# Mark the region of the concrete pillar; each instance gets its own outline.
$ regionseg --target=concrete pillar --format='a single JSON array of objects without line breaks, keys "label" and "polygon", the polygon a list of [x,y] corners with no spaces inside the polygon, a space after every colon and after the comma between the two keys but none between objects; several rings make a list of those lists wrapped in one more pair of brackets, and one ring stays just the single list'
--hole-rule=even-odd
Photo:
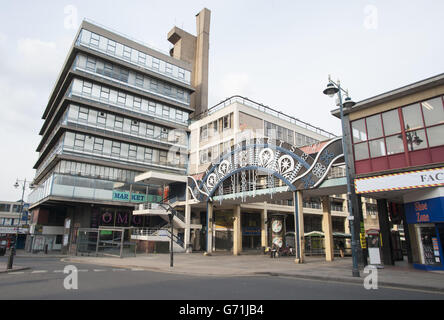
[{"label": "concrete pillar", "polygon": [[213,250],[213,206],[211,202],[207,202],[207,246],[206,251],[207,253],[211,253]]},{"label": "concrete pillar", "polygon": [[302,191],[295,191],[293,194],[293,201],[295,209],[294,213],[295,219],[295,240],[296,256],[295,263],[304,263],[304,251],[305,245],[304,230],[303,207],[303,196]]},{"label": "concrete pillar", "polygon": [[322,221],[322,231],[324,232],[324,236],[325,254],[326,261],[330,262],[334,260],[334,247],[332,226],[330,199],[328,196],[321,197],[323,214]]},{"label": "concrete pillar", "polygon": [[241,209],[240,205],[236,205],[234,209],[233,233],[233,255],[239,255],[242,250],[242,240],[241,219]]},{"label": "concrete pillar", "polygon": [[267,220],[267,214],[268,216],[266,202],[264,202],[264,208],[261,213],[261,246],[263,247],[267,247],[268,243],[268,231],[266,222]]},{"label": "concrete pillar", "polygon": [[191,205],[187,204],[185,206],[185,221],[184,238],[184,243],[186,252],[190,252],[188,250],[190,242],[190,237],[191,229],[190,231],[191,217]]}]

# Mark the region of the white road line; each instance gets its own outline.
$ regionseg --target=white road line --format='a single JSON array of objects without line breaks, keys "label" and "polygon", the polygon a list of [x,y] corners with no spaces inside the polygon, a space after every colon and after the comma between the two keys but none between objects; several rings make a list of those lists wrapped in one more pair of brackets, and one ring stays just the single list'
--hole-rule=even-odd
[{"label": "white road line", "polygon": [[104,272],[108,270],[102,269],[94,269],[94,272]]},{"label": "white road line", "polygon": [[45,270],[37,270],[30,272],[34,274],[37,273],[46,273],[49,271]]},{"label": "white road line", "polygon": [[112,271],[126,271],[126,269],[112,269]]},{"label": "white road line", "polygon": [[7,274],[13,275],[20,274],[24,274],[24,272],[10,272]]},{"label": "white road line", "polygon": [[78,269],[78,272],[88,272],[88,270],[86,269]]},{"label": "white road line", "polygon": [[131,269],[131,271],[144,271],[144,269],[140,269],[135,268]]}]

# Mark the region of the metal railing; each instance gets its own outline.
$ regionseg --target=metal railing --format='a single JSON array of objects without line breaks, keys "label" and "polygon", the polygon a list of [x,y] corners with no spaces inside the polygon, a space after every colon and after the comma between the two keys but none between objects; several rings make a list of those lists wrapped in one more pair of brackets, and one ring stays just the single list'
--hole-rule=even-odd
[{"label": "metal railing", "polygon": [[[164,226],[166,227],[156,228],[137,228],[133,229],[132,234],[132,236],[154,236],[167,237],[171,239],[171,232],[168,225]],[[182,239],[173,234],[172,237],[174,242],[183,248],[184,247],[184,243]]]}]

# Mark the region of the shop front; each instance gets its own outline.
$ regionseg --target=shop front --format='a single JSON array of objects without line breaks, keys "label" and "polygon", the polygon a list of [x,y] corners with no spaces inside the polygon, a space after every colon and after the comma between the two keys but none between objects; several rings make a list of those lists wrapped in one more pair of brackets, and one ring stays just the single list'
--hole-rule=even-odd
[{"label": "shop front", "polygon": [[444,187],[440,187],[429,191],[419,193],[409,197],[404,197],[409,200],[405,205],[406,216],[410,231],[416,258],[414,265],[415,268],[426,270],[444,270],[443,257],[444,227]]}]

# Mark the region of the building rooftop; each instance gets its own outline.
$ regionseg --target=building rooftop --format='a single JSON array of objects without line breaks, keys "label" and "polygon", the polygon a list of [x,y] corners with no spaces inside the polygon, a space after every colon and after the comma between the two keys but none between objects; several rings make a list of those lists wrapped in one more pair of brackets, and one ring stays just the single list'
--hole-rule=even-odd
[{"label": "building rooftop", "polygon": [[303,121],[291,116],[287,115],[280,111],[274,109],[265,105],[254,101],[242,96],[236,95],[224,100],[214,106],[210,108],[205,112],[199,114],[194,117],[191,121],[197,121],[237,102],[244,105],[255,109],[259,111],[275,117],[279,119],[283,120],[321,135],[331,138],[338,137],[332,133]]}]

